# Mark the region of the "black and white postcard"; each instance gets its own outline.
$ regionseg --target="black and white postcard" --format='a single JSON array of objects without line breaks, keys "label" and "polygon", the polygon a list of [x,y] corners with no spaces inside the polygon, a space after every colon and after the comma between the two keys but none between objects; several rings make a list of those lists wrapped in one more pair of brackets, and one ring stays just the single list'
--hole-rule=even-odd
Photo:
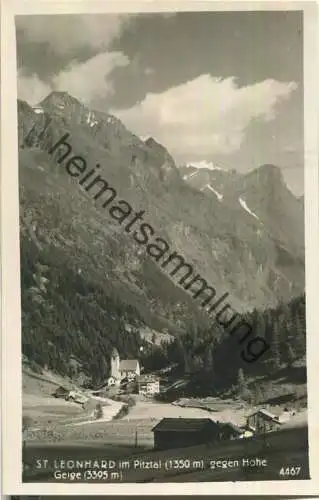
[{"label": "black and white postcard", "polygon": [[212,2],[173,8],[127,2],[127,7],[80,4],[31,3],[13,12],[3,46],[12,88],[5,79],[3,122],[12,145],[4,141],[2,168],[4,331],[5,410],[4,429],[5,463],[9,493],[56,493],[143,492],[159,483],[180,492],[181,482],[191,492],[316,492],[315,437],[318,433],[315,378],[316,374],[316,321],[318,214],[315,96],[315,57],[316,5],[270,2],[262,5]]}]

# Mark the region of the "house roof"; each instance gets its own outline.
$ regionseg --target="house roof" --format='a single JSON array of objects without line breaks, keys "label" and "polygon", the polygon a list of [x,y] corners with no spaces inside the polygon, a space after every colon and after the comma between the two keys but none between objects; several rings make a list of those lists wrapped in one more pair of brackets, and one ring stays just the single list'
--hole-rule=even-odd
[{"label": "house roof", "polygon": [[151,431],[171,431],[182,432],[187,431],[194,432],[202,430],[205,426],[210,425],[218,425],[214,421],[208,418],[183,418],[163,418]]},{"label": "house roof", "polygon": [[69,393],[70,391],[62,386],[59,386],[55,391],[55,393],[64,394]]},{"label": "house roof", "polygon": [[248,416],[250,417],[257,414],[261,414],[265,417],[270,420],[278,420],[278,417],[272,413],[265,409],[260,409]]},{"label": "house roof", "polygon": [[129,360],[129,359],[127,360],[121,360],[119,364],[119,370],[122,371],[136,371],[137,368],[139,363],[138,360],[134,359]]}]

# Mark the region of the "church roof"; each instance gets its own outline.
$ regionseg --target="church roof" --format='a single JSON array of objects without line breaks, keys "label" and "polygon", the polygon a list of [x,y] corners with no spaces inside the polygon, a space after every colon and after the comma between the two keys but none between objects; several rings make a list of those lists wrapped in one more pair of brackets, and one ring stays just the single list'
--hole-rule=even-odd
[{"label": "church roof", "polygon": [[189,431],[196,432],[200,431],[208,425],[212,427],[218,427],[218,424],[209,418],[184,418],[181,417],[177,418],[163,418],[158,424],[153,427],[152,431],[169,431],[182,432]]},{"label": "church roof", "polygon": [[135,372],[138,367],[138,360],[134,359],[130,360],[121,360],[119,364],[119,370],[122,371],[133,371]]}]

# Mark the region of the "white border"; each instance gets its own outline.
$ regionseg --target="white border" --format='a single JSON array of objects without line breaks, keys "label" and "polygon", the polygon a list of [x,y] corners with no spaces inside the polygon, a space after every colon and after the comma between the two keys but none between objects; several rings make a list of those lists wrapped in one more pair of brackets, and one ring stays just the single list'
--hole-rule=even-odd
[{"label": "white border", "polygon": [[2,0],[1,33],[1,73],[2,77],[1,94],[1,226],[2,330],[2,408],[3,482],[5,494],[30,495],[36,494],[101,495],[109,494],[144,495],[156,494],[154,484],[95,484],[21,483],[21,397],[22,393],[21,372],[20,286],[19,257],[18,149],[17,145],[16,86],[16,52],[14,14],[84,13],[157,11],[244,10],[304,10],[304,88],[305,130],[305,215],[307,310],[307,344],[309,423],[309,447],[311,480],[295,481],[220,482],[202,483],[162,483],[159,492],[164,495],[179,494],[243,494],[248,495],[265,494],[312,495],[319,494],[319,400],[317,396],[316,378],[319,359],[318,353],[319,323],[317,313],[319,274],[319,258],[318,147],[317,115],[318,110],[317,21],[317,7],[315,2],[270,1],[266,2],[231,2],[168,0],[143,2],[134,0],[101,2],[77,1],[54,2],[50,0],[16,1]]}]

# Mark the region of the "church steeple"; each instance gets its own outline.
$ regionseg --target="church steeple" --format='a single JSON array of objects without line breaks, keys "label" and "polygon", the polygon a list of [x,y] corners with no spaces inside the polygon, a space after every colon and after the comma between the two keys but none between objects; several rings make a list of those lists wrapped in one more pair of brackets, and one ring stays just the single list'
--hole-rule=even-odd
[{"label": "church steeple", "polygon": [[112,359],[114,359],[120,356],[119,355],[119,354],[117,349],[115,348],[113,348],[112,353]]},{"label": "church steeple", "polygon": [[120,360],[119,354],[116,348],[113,348],[111,358],[111,376],[117,379],[120,378],[120,374],[119,370]]}]

